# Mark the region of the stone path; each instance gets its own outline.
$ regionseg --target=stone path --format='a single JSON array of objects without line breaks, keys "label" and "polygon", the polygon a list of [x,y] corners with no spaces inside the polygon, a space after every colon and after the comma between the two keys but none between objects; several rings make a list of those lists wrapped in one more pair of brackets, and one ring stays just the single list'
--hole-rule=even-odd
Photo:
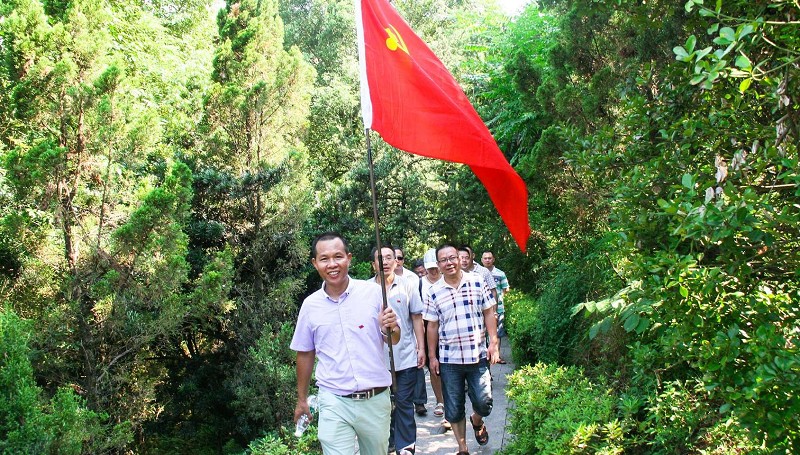
[{"label": "stone path", "polygon": [[[508,402],[506,398],[505,389],[507,382],[507,375],[511,374],[515,368],[511,360],[511,354],[508,338],[504,338],[501,348],[501,357],[506,360],[508,364],[497,364],[491,367],[492,376],[493,410],[490,416],[485,419],[487,429],[490,434],[489,443],[485,446],[479,446],[475,440],[471,426],[467,422],[467,442],[470,455],[478,455],[493,454],[500,450],[507,442],[509,435],[506,431]],[[435,406],[435,398],[431,389],[429,377],[426,369],[426,378],[428,393],[427,416],[416,416],[417,422],[417,446],[416,454],[453,455],[457,452],[457,445],[451,429],[443,433],[442,418],[433,416],[433,410]],[[471,405],[467,397],[466,414],[471,415]]]}]

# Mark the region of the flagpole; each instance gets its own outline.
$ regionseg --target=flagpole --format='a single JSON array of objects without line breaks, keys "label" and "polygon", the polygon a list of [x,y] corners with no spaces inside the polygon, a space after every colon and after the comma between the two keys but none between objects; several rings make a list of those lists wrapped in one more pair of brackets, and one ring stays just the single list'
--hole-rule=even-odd
[{"label": "flagpole", "polygon": [[[376,248],[379,265],[377,273],[380,277],[380,282],[382,291],[383,307],[384,311],[388,306],[388,302],[386,284],[386,278],[383,269],[383,264],[382,245],[379,230],[379,221],[373,158],[370,137],[370,128],[365,128],[367,154],[369,171],[374,223],[375,227]],[[387,331],[388,347],[389,353],[390,369],[392,380],[392,402],[396,392],[396,373],[393,352],[392,335],[393,329],[389,328]]]}]

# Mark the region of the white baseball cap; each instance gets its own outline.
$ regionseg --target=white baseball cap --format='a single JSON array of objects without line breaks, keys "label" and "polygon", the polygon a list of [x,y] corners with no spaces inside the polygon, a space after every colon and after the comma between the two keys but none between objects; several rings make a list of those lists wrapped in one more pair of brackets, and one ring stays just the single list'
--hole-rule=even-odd
[{"label": "white baseball cap", "polygon": [[423,258],[424,266],[426,269],[433,268],[437,268],[436,252],[434,248],[430,248],[432,249],[427,250]]}]

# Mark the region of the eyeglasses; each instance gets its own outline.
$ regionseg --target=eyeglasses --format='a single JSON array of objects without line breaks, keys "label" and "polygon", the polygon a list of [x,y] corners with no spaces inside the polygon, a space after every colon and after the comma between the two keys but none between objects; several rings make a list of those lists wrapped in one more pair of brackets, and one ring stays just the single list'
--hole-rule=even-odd
[{"label": "eyeglasses", "polygon": [[459,258],[456,256],[453,256],[446,258],[436,261],[441,264],[450,263],[455,263],[459,262]]},{"label": "eyeglasses", "polygon": [[396,256],[396,259],[401,261],[405,259],[404,258],[403,256]]}]

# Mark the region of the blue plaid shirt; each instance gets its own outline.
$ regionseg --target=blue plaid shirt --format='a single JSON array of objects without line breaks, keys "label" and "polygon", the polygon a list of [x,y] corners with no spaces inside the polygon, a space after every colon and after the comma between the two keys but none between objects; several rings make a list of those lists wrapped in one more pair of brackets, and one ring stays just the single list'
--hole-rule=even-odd
[{"label": "blue plaid shirt", "polygon": [[465,364],[473,364],[488,356],[484,337],[485,325],[482,311],[490,308],[496,303],[483,277],[473,272],[463,272],[461,281],[457,287],[451,287],[443,278],[432,285],[424,297],[423,320],[439,322],[439,359],[440,363]]}]

